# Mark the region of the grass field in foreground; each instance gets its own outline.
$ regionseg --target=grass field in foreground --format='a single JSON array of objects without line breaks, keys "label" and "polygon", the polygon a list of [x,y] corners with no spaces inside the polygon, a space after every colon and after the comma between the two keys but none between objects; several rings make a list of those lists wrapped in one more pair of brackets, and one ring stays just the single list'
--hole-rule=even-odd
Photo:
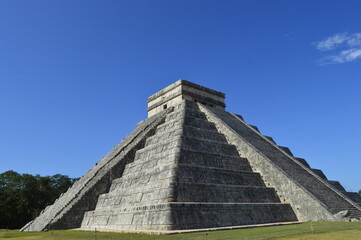
[{"label": "grass field in foreground", "polygon": [[43,239],[50,240],[90,240],[94,239],[101,240],[149,240],[153,239],[174,240],[189,240],[193,239],[200,240],[206,240],[245,239],[249,240],[272,239],[280,239],[284,240],[289,239],[295,240],[296,239],[310,240],[314,239],[321,240],[361,240],[361,223],[357,222],[308,222],[306,223],[280,226],[230,230],[226,230],[206,232],[191,233],[168,235],[154,235],[127,233],[114,233],[83,231],[63,230],[44,232],[20,232],[16,230],[0,230],[0,239],[29,240]]}]

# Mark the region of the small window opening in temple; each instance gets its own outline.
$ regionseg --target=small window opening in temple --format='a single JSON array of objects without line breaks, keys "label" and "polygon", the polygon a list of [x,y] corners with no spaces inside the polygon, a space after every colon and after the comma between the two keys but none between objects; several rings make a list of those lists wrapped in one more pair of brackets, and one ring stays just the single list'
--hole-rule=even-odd
[{"label": "small window opening in temple", "polygon": [[199,102],[195,99],[193,99],[194,102]]},{"label": "small window opening in temple", "polygon": [[163,109],[167,109],[167,104],[165,104],[164,106],[163,104]]},{"label": "small window opening in temple", "polygon": [[207,105],[207,103],[205,102],[201,102],[202,104]]},{"label": "small window opening in temple", "polygon": [[209,105],[212,107],[214,107],[214,105],[212,104]]}]

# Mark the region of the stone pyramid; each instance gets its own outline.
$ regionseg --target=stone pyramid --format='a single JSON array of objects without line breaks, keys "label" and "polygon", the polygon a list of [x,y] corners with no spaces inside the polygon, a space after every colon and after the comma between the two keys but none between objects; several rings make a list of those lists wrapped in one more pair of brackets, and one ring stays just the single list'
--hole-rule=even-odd
[{"label": "stone pyramid", "polygon": [[225,111],[224,94],[184,80],[180,80],[148,98],[148,118],[138,124],[133,132],[128,136],[51,205],[46,208],[38,217],[23,227],[24,231],[39,231],[47,229],[65,229],[76,228],[89,229],[154,230],[159,231],[208,228],[273,223],[317,220],[334,221],[347,220],[359,220],[361,216],[361,197],[355,193],[346,192],[339,182],[328,180],[321,170],[312,169],[304,159],[294,157],[288,148],[279,146],[269,137],[262,135],[255,126],[249,125],[238,115]]}]

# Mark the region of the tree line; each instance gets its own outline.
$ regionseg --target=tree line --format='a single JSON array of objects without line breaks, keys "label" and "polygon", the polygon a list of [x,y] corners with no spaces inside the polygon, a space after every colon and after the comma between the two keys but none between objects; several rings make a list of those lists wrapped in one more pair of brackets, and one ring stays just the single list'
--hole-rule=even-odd
[{"label": "tree line", "polygon": [[71,178],[65,175],[58,174],[51,176],[45,176],[26,174],[20,174],[14,171],[7,171],[0,174],[0,229],[18,229],[39,215],[42,210],[48,205],[50,205],[78,179],[75,178]]}]

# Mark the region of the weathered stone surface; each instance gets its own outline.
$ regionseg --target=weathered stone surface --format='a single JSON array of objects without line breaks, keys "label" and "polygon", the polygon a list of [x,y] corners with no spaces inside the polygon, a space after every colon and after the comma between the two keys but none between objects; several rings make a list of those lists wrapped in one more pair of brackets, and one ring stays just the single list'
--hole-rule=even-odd
[{"label": "weathered stone surface", "polygon": [[345,211],[341,211],[336,214],[335,215],[335,216],[338,220],[343,221],[341,220],[349,216],[350,215],[350,211],[348,210],[343,210]]},{"label": "weathered stone surface", "polygon": [[209,120],[215,123],[218,130],[224,134],[229,142],[234,144],[242,157],[246,157],[250,162],[253,169],[261,174],[267,185],[275,188],[282,201],[290,202],[299,220],[335,220],[334,214],[344,210],[349,210],[352,218],[361,218],[361,209],[359,205],[353,201],[344,193],[332,186],[327,180],[322,171],[308,168],[304,163],[299,162],[300,159],[296,159],[283,148],[281,148],[247,124],[235,115],[225,111],[221,111],[204,106],[199,107],[205,112]]},{"label": "weathered stone surface", "polygon": [[[296,218],[290,205],[281,203],[279,198],[273,188],[266,187],[260,174],[253,172],[249,165],[248,160],[240,157],[235,146],[229,144],[224,135],[218,132],[214,124],[208,121],[205,116],[198,108],[197,104],[187,101],[183,101],[176,107],[175,111],[167,115],[165,122],[157,127],[156,133],[152,136],[147,138],[145,148],[138,150],[134,161],[126,166],[122,177],[113,181],[110,192],[100,196],[97,207],[94,211],[86,213],[83,223],[81,228],[109,228],[163,230],[224,226],[228,226],[236,224],[246,224],[285,221],[295,221]],[[128,219],[126,224],[119,224],[115,221],[111,224],[99,224],[98,220],[115,215]],[[173,217],[169,218],[144,221],[154,214],[153,209],[157,209],[161,206],[167,206],[162,210],[164,215]],[[260,212],[285,212],[277,217],[271,214],[261,217]],[[132,208],[131,214],[123,209]],[[154,206],[150,210],[149,206]]]},{"label": "weathered stone surface", "polygon": [[167,107],[176,105],[183,100],[188,100],[198,102],[220,109],[224,109],[225,105],[224,100],[225,94],[193,83],[185,80],[178,80],[178,81],[165,88],[153,95],[148,98],[148,116],[151,116],[167,108]]},{"label": "weathered stone surface", "polygon": [[[136,151],[144,145],[144,141],[146,137],[154,134],[155,129],[164,119],[166,112],[156,115],[138,124],[135,130],[124,139],[119,145],[115,146],[109,154],[103,158],[91,169],[83,176],[70,188],[55,201],[53,205],[49,206],[35,219],[30,223],[24,226],[21,231],[41,231],[47,229],[66,229],[79,227],[83,219],[84,213],[95,208],[97,201],[99,195],[108,191],[111,184],[112,179],[119,178],[122,174],[125,166],[128,162],[132,162]],[[172,110],[170,108],[168,112]]]},{"label": "weathered stone surface", "polygon": [[306,160],[295,157],[287,147],[278,146],[271,137],[263,136],[257,127],[245,123],[242,117],[225,111],[224,94],[186,81],[180,80],[148,98],[148,108],[149,118],[139,123],[134,131],[130,134],[106,156],[102,159],[53,204],[45,209],[37,219],[23,227],[23,230],[66,229],[64,228],[146,230],[168,230],[232,226],[236,225],[315,220],[337,221],[342,220],[355,220],[361,217],[361,197],[354,193],[346,192],[339,182],[328,180],[321,170],[311,169]]}]

